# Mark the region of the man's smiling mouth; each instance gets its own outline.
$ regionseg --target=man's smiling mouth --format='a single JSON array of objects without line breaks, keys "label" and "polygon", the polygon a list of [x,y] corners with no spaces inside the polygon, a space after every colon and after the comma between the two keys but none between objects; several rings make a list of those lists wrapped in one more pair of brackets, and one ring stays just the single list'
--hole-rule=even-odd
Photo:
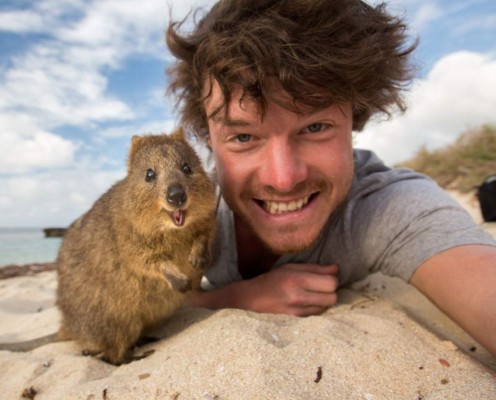
[{"label": "man's smiling mouth", "polygon": [[257,199],[256,202],[263,208],[268,212],[273,215],[281,214],[298,211],[302,209],[314,198],[319,194],[314,192],[312,195],[303,197],[297,200],[286,202],[279,201],[261,200]]}]

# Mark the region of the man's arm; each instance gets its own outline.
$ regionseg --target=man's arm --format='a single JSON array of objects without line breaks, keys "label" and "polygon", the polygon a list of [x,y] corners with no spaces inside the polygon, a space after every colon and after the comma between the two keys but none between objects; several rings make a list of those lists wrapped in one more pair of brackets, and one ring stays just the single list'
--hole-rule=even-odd
[{"label": "man's arm", "polygon": [[228,308],[236,308],[259,312],[288,314],[302,316],[320,314],[337,302],[336,290],[338,285],[337,275],[338,269],[337,265],[324,266],[309,264],[288,264],[251,279],[229,284],[223,288],[207,292],[200,291],[193,293],[189,300],[188,305],[213,309]]},{"label": "man's arm", "polygon": [[464,245],[442,252],[432,257],[422,264],[412,276],[410,283],[418,289],[436,305],[490,352],[496,356],[496,248],[488,246]]}]

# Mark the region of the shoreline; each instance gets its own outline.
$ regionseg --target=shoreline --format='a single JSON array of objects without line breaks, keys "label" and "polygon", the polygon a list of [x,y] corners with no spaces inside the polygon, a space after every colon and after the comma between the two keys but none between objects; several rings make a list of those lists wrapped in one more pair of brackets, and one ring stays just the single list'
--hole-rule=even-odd
[{"label": "shoreline", "polygon": [[43,262],[39,263],[19,264],[11,264],[0,267],[0,280],[23,276],[32,276],[38,273],[48,271],[53,271],[57,268],[55,262]]}]

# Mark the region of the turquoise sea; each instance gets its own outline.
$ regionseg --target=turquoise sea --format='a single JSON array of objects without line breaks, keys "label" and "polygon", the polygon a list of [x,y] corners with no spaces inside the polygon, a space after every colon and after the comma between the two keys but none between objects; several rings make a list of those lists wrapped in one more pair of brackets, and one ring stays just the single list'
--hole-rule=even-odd
[{"label": "turquoise sea", "polygon": [[50,262],[55,261],[61,242],[61,238],[45,238],[42,228],[0,228],[0,267],[11,264],[22,264],[44,262]]}]

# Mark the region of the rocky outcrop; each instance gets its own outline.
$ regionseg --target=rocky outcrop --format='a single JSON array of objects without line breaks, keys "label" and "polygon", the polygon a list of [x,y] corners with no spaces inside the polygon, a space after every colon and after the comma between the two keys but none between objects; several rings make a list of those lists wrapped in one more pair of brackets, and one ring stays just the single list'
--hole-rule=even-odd
[{"label": "rocky outcrop", "polygon": [[65,233],[67,229],[65,228],[47,228],[43,229],[46,238],[47,237],[62,237]]}]

